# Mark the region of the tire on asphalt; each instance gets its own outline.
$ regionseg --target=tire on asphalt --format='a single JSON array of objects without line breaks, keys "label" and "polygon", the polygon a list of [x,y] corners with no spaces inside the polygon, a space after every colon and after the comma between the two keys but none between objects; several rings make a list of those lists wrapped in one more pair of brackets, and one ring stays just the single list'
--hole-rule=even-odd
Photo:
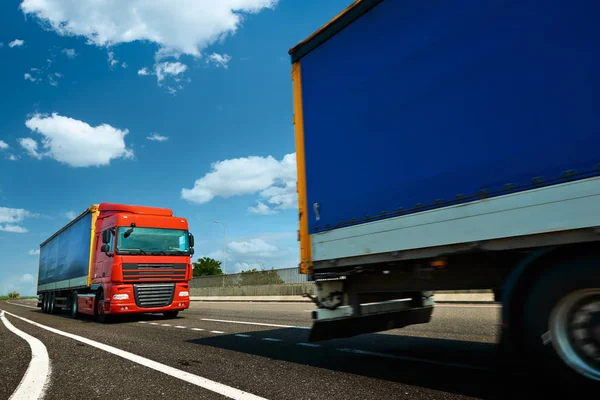
[{"label": "tire on asphalt", "polygon": [[[554,382],[571,392],[572,388],[580,388],[586,386],[600,387],[600,362],[594,362],[587,351],[581,351],[582,343],[575,335],[574,330],[587,336],[596,349],[600,352],[600,337],[594,338],[600,328],[592,328],[600,316],[600,259],[584,259],[563,262],[543,274],[532,287],[524,305],[524,339],[531,370],[541,373],[534,378],[542,378],[546,383]],[[583,308],[590,301],[593,316],[587,324],[573,324],[573,317],[586,318],[588,314],[587,310],[581,311],[578,304]],[[587,300],[582,299],[582,303],[572,303],[571,299],[582,297],[588,296]],[[564,332],[571,332],[567,336],[556,332],[563,332],[560,326],[564,328]],[[570,309],[573,314],[564,311]],[[575,351],[564,351],[570,348]],[[553,336],[559,336],[560,340]],[[570,317],[564,318],[560,315]]]},{"label": "tire on asphalt", "polygon": [[166,319],[173,319],[177,317],[179,312],[180,311],[166,311],[168,312],[164,312],[163,315]]},{"label": "tire on asphalt", "polygon": [[78,297],[77,299],[78,292],[76,291],[75,290],[71,296],[71,309],[70,314],[72,318],[77,319],[78,317]]},{"label": "tire on asphalt", "polygon": [[109,318],[107,314],[105,314],[104,309],[104,295],[103,290],[100,290],[96,295],[94,306],[95,311],[94,312],[97,321],[101,323],[107,323]]},{"label": "tire on asphalt", "polygon": [[49,301],[48,310],[50,314],[55,314],[56,310],[55,305],[56,302],[55,297],[56,297],[55,292],[51,292],[50,296],[49,297]]}]

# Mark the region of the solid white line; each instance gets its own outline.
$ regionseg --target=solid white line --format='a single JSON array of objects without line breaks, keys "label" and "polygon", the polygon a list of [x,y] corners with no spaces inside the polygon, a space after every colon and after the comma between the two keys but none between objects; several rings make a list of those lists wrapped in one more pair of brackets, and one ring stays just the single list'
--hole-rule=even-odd
[{"label": "solid white line", "polygon": [[296,326],[282,325],[276,324],[260,323],[256,322],[236,321],[227,320],[213,319],[202,319],[200,320],[207,321],[215,322],[230,323],[240,324],[251,325],[263,326],[274,327],[286,328],[305,329],[312,329],[309,327]]},{"label": "solid white line", "polygon": [[266,400],[266,399],[214,381],[169,366],[149,359],[84,337],[76,335],[43,325],[11,313],[7,312],[5,313],[33,325],[59,335],[63,336],[99,349],[146,367],[184,381],[232,399],[241,400]]},{"label": "solid white line", "polygon": [[269,338],[264,338],[261,340],[266,341],[277,342],[281,342],[282,340],[283,339]]},{"label": "solid white line", "polygon": [[210,331],[211,333],[218,334],[223,334],[226,332],[218,331]]},{"label": "solid white line", "polygon": [[9,302],[10,301],[6,301],[7,304],[9,304],[17,306],[29,308],[36,309],[39,307],[30,306],[22,304]]},{"label": "solid white line", "polygon": [[347,348],[342,349],[337,349],[338,351],[355,354],[373,356],[385,358],[424,363],[435,365],[452,367],[468,369],[487,372],[493,372],[493,370],[489,369],[465,364],[457,363],[442,362],[433,360],[404,356],[400,356],[389,354],[373,352],[355,349]]},{"label": "solid white line", "polygon": [[300,343],[296,343],[296,345],[315,348],[322,346],[320,344],[308,343],[298,342]]},{"label": "solid white line", "polygon": [[31,350],[31,360],[25,373],[17,388],[8,400],[17,400],[40,399],[44,397],[45,388],[50,374],[50,363],[48,353],[44,344],[38,339],[20,330],[12,325],[5,316],[5,312],[0,310],[0,318],[7,329],[23,339],[28,343]]}]

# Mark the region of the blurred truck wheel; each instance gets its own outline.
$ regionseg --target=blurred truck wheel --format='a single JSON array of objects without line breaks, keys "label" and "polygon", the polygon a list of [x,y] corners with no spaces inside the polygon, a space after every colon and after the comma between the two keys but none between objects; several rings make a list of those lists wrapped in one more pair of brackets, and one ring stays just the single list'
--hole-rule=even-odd
[{"label": "blurred truck wheel", "polygon": [[50,314],[55,314],[56,309],[55,305],[56,301],[56,297],[55,292],[51,292],[49,296],[49,300],[48,309]]},{"label": "blurred truck wheel", "polygon": [[47,313],[48,311],[48,293],[44,293],[42,299],[42,311],[43,313]]},{"label": "blurred truck wheel", "polygon": [[101,290],[97,293],[95,303],[95,316],[98,322],[103,323],[109,322],[108,321],[108,317],[105,313],[104,306],[104,295],[102,290]]},{"label": "blurred truck wheel", "polygon": [[586,259],[563,263],[545,273],[534,286],[525,303],[525,348],[528,349],[533,371],[542,371],[545,380],[552,376],[566,383],[600,386],[600,284],[599,259]]},{"label": "blurred truck wheel", "polygon": [[76,291],[72,294],[71,299],[71,311],[70,313],[72,318],[77,319],[78,317],[78,296],[77,298],[78,292]]},{"label": "blurred truck wheel", "polygon": [[177,317],[179,312],[180,311],[166,311],[168,312],[164,312],[163,315],[166,319],[173,319]]}]

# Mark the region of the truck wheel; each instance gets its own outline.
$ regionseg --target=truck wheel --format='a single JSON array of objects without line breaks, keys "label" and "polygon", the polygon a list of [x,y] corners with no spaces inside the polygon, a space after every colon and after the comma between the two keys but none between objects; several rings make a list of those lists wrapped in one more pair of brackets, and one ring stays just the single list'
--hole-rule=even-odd
[{"label": "truck wheel", "polygon": [[525,343],[531,363],[534,367],[533,371],[544,369],[546,382],[549,376],[555,376],[558,382],[563,382],[569,386],[600,384],[600,285],[599,260],[586,260],[570,261],[545,273],[533,287],[525,303],[524,327]]},{"label": "truck wheel", "polygon": [[71,299],[71,311],[70,313],[72,318],[77,319],[78,317],[78,292],[76,291],[72,294]]},{"label": "truck wheel", "polygon": [[97,295],[96,294],[95,309],[95,316],[98,322],[102,323],[106,323],[109,322],[109,316],[105,313],[104,308],[104,296],[103,291],[99,291]]},{"label": "truck wheel", "polygon": [[43,295],[42,302],[42,311],[43,313],[47,313],[48,311],[48,297],[49,297],[48,293],[44,293]]},{"label": "truck wheel", "polygon": [[49,297],[48,312],[51,314],[55,314],[55,292],[52,292]]},{"label": "truck wheel", "polygon": [[168,311],[163,313],[163,316],[168,319],[173,319],[177,317],[179,312],[180,311]]}]

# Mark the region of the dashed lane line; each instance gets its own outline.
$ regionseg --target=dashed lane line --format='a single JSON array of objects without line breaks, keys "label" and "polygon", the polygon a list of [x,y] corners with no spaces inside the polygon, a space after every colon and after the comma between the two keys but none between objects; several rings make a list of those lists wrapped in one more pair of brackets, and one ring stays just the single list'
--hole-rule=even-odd
[{"label": "dashed lane line", "polygon": [[271,338],[266,337],[268,338],[262,338],[263,341],[276,342],[281,342],[282,340],[283,339]]},{"label": "dashed lane line", "polygon": [[226,332],[220,331],[210,331],[210,333],[219,334],[223,334]]},{"label": "dashed lane line", "polygon": [[[33,321],[8,312],[5,313],[9,315],[35,326],[48,331],[74,340],[96,348],[159,372],[208,390],[236,400],[266,400],[266,399],[224,384],[181,370],[166,365],[124,350],[83,337],[53,328]],[[29,396],[27,399],[36,398]]]},{"label": "dashed lane line", "polygon": [[321,345],[319,344],[310,343],[298,342],[300,343],[296,343],[296,345],[301,346],[314,348],[321,347]]},{"label": "dashed lane line", "polygon": [[9,304],[17,306],[29,308],[34,309],[38,309],[38,307],[31,306],[23,304],[17,303],[15,303],[7,301],[6,303]]},{"label": "dashed lane line", "polygon": [[243,334],[235,334],[236,337],[247,338],[251,337],[251,335]]},{"label": "dashed lane line", "polygon": [[203,321],[216,322],[229,323],[238,324],[251,325],[262,326],[275,327],[284,328],[305,329],[312,329],[309,327],[299,326],[283,325],[275,324],[263,323],[244,321],[222,320],[220,319],[200,319]]},{"label": "dashed lane line", "polygon": [[391,359],[396,359],[404,361],[416,362],[429,364],[434,365],[458,368],[475,370],[479,371],[488,372],[493,372],[493,370],[481,367],[478,367],[466,364],[459,363],[443,362],[432,360],[413,357],[405,356],[401,356],[383,353],[374,352],[349,348],[338,348],[337,350],[342,352],[354,354],[372,356]]},{"label": "dashed lane line", "polygon": [[[38,339],[20,330],[10,323],[6,317],[4,311],[0,310],[0,319],[7,329],[26,341],[31,349],[31,359],[28,367],[16,390],[14,391],[9,400],[20,400],[43,399],[50,374],[50,362],[47,350],[44,344]],[[15,316],[7,312],[6,314]]]}]

